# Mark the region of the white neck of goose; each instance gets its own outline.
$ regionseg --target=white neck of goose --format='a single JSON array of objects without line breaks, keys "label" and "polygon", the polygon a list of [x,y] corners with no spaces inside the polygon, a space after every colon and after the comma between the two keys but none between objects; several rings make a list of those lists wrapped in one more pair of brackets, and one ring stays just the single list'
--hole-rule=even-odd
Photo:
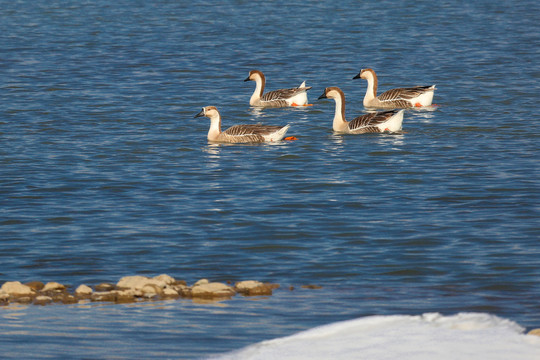
[{"label": "white neck of goose", "polygon": [[217,139],[221,132],[221,117],[218,111],[216,110],[211,110],[207,115],[210,119],[210,128],[208,134],[208,140],[213,141],[217,140]]},{"label": "white neck of goose", "polygon": [[259,100],[262,96],[264,91],[265,85],[265,80],[264,76],[260,76],[258,74],[254,76],[254,80],[256,84],[255,90],[254,91],[250,99],[250,104],[253,105],[253,103]]},{"label": "white neck of goose", "polygon": [[333,130],[337,132],[341,132],[345,130],[348,126],[348,124],[345,118],[345,97],[343,93],[335,90],[331,90],[326,96],[335,100],[335,113],[333,121]]},{"label": "white neck of goose", "polygon": [[366,93],[364,99],[364,104],[376,98],[377,96],[378,81],[377,77],[375,73],[369,70],[367,70],[362,73],[361,77],[367,80],[367,84],[368,82]]}]

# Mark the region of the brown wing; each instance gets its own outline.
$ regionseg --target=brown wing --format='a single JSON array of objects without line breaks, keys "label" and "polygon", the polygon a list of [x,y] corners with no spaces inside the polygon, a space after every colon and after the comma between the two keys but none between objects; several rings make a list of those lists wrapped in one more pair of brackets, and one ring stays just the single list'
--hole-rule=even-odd
[{"label": "brown wing", "polygon": [[276,131],[282,128],[281,126],[267,125],[255,124],[244,124],[242,125],[235,125],[222,132],[220,135],[222,141],[232,142],[236,143],[247,142],[264,142],[264,139],[263,135],[271,133]]},{"label": "brown wing", "polygon": [[373,113],[369,113],[355,118],[348,123],[349,129],[353,132],[358,133],[381,132],[377,125],[386,122],[390,118],[396,114],[397,114],[399,110],[392,110],[386,111]]},{"label": "brown wing", "polygon": [[219,136],[219,140],[221,141],[233,143],[258,142],[263,142],[264,138],[259,134],[255,133],[253,130],[253,125],[235,125],[222,132]]},{"label": "brown wing", "polygon": [[274,132],[282,128],[281,126],[268,125],[256,124],[245,124],[241,125],[234,125],[223,132],[232,135],[240,135],[261,134],[266,134]]},{"label": "brown wing", "polygon": [[248,135],[250,135],[255,134],[254,129],[254,125],[235,125],[231,127],[222,132],[225,134],[233,136]]},{"label": "brown wing", "polygon": [[432,86],[415,86],[417,87],[405,88],[398,88],[389,90],[383,93],[377,97],[381,102],[390,101],[409,100],[418,96],[424,93],[432,88]]},{"label": "brown wing", "polygon": [[264,94],[261,98],[262,101],[267,101],[284,100],[292,97],[299,93],[304,92],[312,88],[310,87],[303,87],[301,88],[297,88],[283,89],[271,91]]}]

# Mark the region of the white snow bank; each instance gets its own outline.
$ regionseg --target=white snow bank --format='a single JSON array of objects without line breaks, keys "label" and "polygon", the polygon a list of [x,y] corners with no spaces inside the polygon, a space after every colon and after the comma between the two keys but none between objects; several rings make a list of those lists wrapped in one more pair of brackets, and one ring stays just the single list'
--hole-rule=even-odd
[{"label": "white snow bank", "polygon": [[506,360],[510,359],[533,360],[540,360],[540,336],[524,335],[524,328],[512,321],[487,314],[477,313],[462,313],[451,316],[444,316],[437,313],[429,313],[421,316],[373,316],[321,326],[290,336],[261,342],[236,351],[218,356],[216,359],[233,359],[237,360],[248,359],[305,359],[310,360],[345,359],[396,360],[436,360],[475,359]]}]

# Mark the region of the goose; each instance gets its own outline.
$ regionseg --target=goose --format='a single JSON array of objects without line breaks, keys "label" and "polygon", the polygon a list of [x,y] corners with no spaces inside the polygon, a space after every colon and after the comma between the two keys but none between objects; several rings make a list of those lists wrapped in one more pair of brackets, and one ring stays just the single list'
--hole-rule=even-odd
[{"label": "goose", "polygon": [[327,87],[318,99],[328,98],[335,100],[335,113],[333,121],[333,129],[335,132],[349,134],[380,133],[385,131],[394,132],[401,130],[404,110],[390,110],[381,112],[369,113],[355,118],[348,123],[345,119],[345,96],[342,90],[337,87]]},{"label": "goose", "polygon": [[256,143],[280,141],[285,135],[290,126],[291,125],[281,126],[277,126],[257,124],[253,124],[235,125],[222,132],[221,129],[221,116],[216,107],[214,106],[205,106],[195,117],[195,118],[204,116],[210,118],[211,123],[207,138],[209,141],[227,143]]},{"label": "goose", "polygon": [[367,90],[363,102],[364,107],[381,108],[404,108],[430,106],[434,95],[435,85],[427,86],[419,86],[407,88],[398,88],[389,90],[377,96],[378,81],[377,76],[374,70],[370,68],[360,70],[360,73],[353,77],[353,79],[361,78],[367,80],[368,84]]},{"label": "goose", "polygon": [[255,89],[250,99],[250,105],[260,107],[276,107],[299,106],[309,106],[307,96],[307,91],[312,87],[306,87],[305,80],[298,88],[283,89],[271,91],[263,95],[265,87],[265,76],[260,70],[251,70],[248,77],[243,81],[255,81],[256,85]]}]

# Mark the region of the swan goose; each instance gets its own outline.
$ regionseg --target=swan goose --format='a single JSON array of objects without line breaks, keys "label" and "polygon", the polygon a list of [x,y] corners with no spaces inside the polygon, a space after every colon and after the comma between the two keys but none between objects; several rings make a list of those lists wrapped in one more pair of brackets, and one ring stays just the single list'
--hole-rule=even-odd
[{"label": "swan goose", "polygon": [[319,99],[327,98],[335,100],[335,113],[333,121],[333,130],[339,133],[352,134],[375,133],[380,133],[385,131],[394,132],[401,130],[404,110],[392,110],[380,112],[370,113],[357,117],[349,122],[345,121],[345,96],[342,90],[337,87],[326,87]]},{"label": "swan goose", "polygon": [[222,132],[221,129],[221,116],[216,107],[214,106],[205,106],[195,117],[195,118],[204,116],[210,118],[211,123],[207,138],[209,141],[225,143],[256,143],[280,141],[285,135],[290,126],[291,125],[282,126],[278,126],[258,124],[251,124],[235,125]]},{"label": "swan goose", "polygon": [[258,70],[251,70],[248,77],[243,81],[255,81],[256,85],[255,89],[250,99],[250,105],[258,107],[277,107],[300,106],[309,106],[307,96],[307,91],[312,87],[306,87],[304,82],[299,87],[295,88],[274,90],[263,94],[266,82],[264,74]]},{"label": "swan goose", "polygon": [[432,103],[435,88],[435,85],[427,86],[419,86],[407,88],[397,88],[389,90],[377,96],[378,82],[377,75],[373,69],[367,68],[360,71],[361,72],[352,78],[355,79],[361,78],[367,80],[368,85],[364,99],[362,104],[366,107],[377,108],[404,108],[430,106]]}]

